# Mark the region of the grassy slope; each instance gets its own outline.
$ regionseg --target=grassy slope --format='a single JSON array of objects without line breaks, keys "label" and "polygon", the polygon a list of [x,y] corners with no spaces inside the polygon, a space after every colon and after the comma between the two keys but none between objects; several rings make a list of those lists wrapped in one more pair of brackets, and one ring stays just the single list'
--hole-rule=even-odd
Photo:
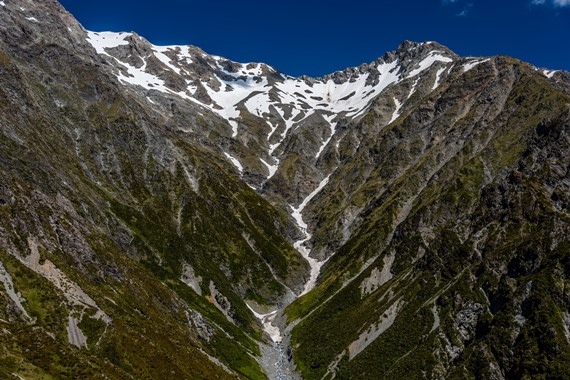
[{"label": "grassy slope", "polygon": [[[406,304],[390,329],[350,362],[345,355],[338,365],[336,378],[390,378],[394,375],[416,377],[423,372],[455,375],[459,377],[488,374],[490,362],[496,363],[508,373],[518,376],[541,373],[562,374],[563,363],[567,363],[567,341],[563,334],[560,296],[566,276],[558,268],[566,259],[563,247],[552,251],[552,240],[564,241],[568,210],[556,211],[551,199],[546,198],[544,184],[555,180],[546,161],[536,161],[533,165],[542,165],[542,169],[526,170],[507,198],[518,201],[502,210],[506,216],[502,219],[488,208],[490,190],[517,173],[524,160],[524,152],[535,148],[537,126],[556,115],[560,117],[543,128],[558,128],[569,123],[564,118],[569,98],[553,90],[548,81],[525,66],[500,59],[497,63],[504,76],[512,72],[517,79],[505,103],[503,111],[489,122],[481,111],[483,97],[493,92],[487,88],[469,89],[459,80],[442,94],[440,100],[457,96],[469,101],[472,110],[448,108],[433,115],[436,124],[428,124],[434,134],[443,129],[441,144],[421,149],[414,148],[413,143],[423,132],[412,120],[419,120],[421,105],[402,120],[383,130],[375,149],[379,159],[390,157],[388,165],[380,164],[361,187],[361,192],[375,191],[379,196],[365,207],[363,221],[350,240],[328,261],[320,286],[287,308],[290,321],[306,316],[293,330],[294,357],[305,378],[322,378],[331,362],[396,300],[403,299]],[[527,323],[513,346],[524,357],[538,353],[538,363],[516,359],[513,365],[501,351],[510,348],[506,335],[513,334],[514,305],[521,296],[521,289],[531,280],[545,285],[534,287],[527,299],[542,299],[527,310]],[[535,245],[535,255],[545,259],[524,278],[516,279],[514,289],[502,295],[512,309],[491,310],[493,301],[488,301],[489,294],[501,293],[496,287],[514,276],[500,268],[518,258]],[[362,300],[359,286],[374,267],[382,268],[384,254],[396,253],[392,280]],[[457,333],[456,321],[462,310],[476,308],[476,325],[466,341]],[[358,271],[365,260],[380,255],[371,267],[339,292],[342,283]],[[470,139],[448,161],[443,158],[455,145],[453,137],[469,133]],[[445,349],[445,339],[465,351],[452,361]],[[431,308],[436,302],[442,327],[430,333],[434,320]],[[396,226],[403,207],[411,201],[412,208],[406,218]],[[538,336],[537,330],[548,327],[555,330],[547,338]],[[477,83],[493,84],[483,71]],[[434,176],[426,175],[443,160],[443,165]],[[353,166],[366,161],[365,157],[355,157]],[[544,236],[548,231],[557,231],[556,237]],[[559,348],[554,352],[548,348],[549,343]],[[403,162],[410,165],[403,170],[398,166]],[[495,178],[488,184],[487,172]],[[488,235],[479,242],[479,233]],[[473,249],[476,243],[483,256]],[[425,99],[424,103],[432,103],[437,99]],[[363,198],[357,192],[353,201]],[[512,214],[521,219],[512,222]],[[486,367],[477,364],[486,359]],[[554,288],[547,287],[556,283],[562,284]],[[465,118],[454,117],[465,112]],[[476,94],[461,94],[462,90]],[[483,354],[476,353],[483,346]]]},{"label": "grassy slope", "polygon": [[[33,48],[25,63],[3,51],[1,56],[0,119],[4,128],[0,137],[2,169],[2,250],[0,259],[15,279],[15,288],[26,299],[25,308],[37,321],[26,325],[4,296],[2,303],[3,350],[0,354],[0,367],[4,377],[15,372],[27,377],[88,378],[103,372],[113,378],[222,378],[226,377],[265,378],[254,357],[259,354],[256,339],[261,338],[257,325],[243,303],[244,296],[262,303],[275,302],[285,290],[283,282],[293,286],[306,265],[278,231],[287,221],[236,177],[219,158],[184,135],[161,125],[156,117],[146,112],[135,100],[124,96],[90,61],[56,45]],[[49,282],[23,266],[13,255],[28,256],[28,237],[38,241],[43,259],[49,259],[72,280],[81,286],[114,321],[109,326],[86,315],[80,325],[88,338],[88,348],[78,349],[67,344],[65,325],[72,306],[64,306],[62,293]],[[184,263],[190,264],[202,279],[203,296],[199,296],[179,281]],[[208,300],[210,280],[230,303],[231,322]],[[206,339],[186,316],[189,309],[198,311],[213,335]],[[206,358],[204,351],[217,358],[233,371],[232,377]],[[195,192],[182,167],[192,168],[200,189]],[[76,69],[72,72],[53,67],[56,58],[58,66],[67,60]],[[68,74],[67,81],[44,79]],[[179,163],[167,159],[181,155]],[[53,104],[56,98],[65,106]]]}]

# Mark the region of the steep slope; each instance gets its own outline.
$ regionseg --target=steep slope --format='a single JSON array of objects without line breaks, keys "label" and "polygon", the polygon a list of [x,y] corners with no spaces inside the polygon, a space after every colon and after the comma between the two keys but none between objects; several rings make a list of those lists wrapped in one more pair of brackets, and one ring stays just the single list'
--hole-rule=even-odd
[{"label": "steep slope", "polygon": [[570,308],[566,286],[568,280],[570,172],[569,163],[570,75],[564,72],[541,70],[507,57],[462,58],[435,42],[406,43],[374,62],[319,78],[292,78],[262,63],[237,63],[190,46],[157,47],[134,33],[87,32],[55,1],[6,0],[0,3],[0,214],[0,326],[0,372],[2,377],[217,378],[296,378],[295,367],[304,378],[512,378],[569,376]]},{"label": "steep slope", "polygon": [[[55,2],[4,1],[0,15],[1,98],[1,225],[0,254],[3,289],[0,321],[3,325],[2,378],[15,373],[28,378],[48,374],[58,378],[75,378],[106,374],[111,377],[172,377],[183,378],[264,377],[256,360],[260,330],[254,316],[242,300],[249,299],[263,309],[302,290],[307,264],[286,240],[287,219],[240,180],[233,168],[199,141],[191,140],[168,116],[148,109],[110,77],[85,39],[85,31]],[[185,105],[184,116],[195,125],[214,129],[219,120]],[[176,96],[171,103],[172,108],[182,101]]]},{"label": "steep slope", "polygon": [[[305,378],[388,378],[405,375],[415,378],[423,373],[427,378],[518,378],[543,374],[555,377],[567,376],[569,345],[567,330],[568,297],[566,293],[569,215],[568,205],[570,98],[528,65],[506,58],[494,58],[469,71],[452,73],[448,80],[389,126],[372,110],[354,129],[377,129],[377,137],[348,156],[310,210],[323,222],[316,224],[315,241],[334,253],[326,264],[316,290],[289,307],[287,313],[296,326],[293,330],[294,355]],[[321,242],[339,242],[336,249]]]}]

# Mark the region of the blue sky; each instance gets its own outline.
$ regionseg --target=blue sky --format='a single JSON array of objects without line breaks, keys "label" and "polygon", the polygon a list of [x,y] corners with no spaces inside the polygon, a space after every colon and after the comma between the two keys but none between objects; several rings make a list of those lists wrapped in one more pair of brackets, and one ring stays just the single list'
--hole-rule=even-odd
[{"label": "blue sky", "polygon": [[371,61],[396,48],[403,40],[440,42],[459,54],[465,56],[494,55],[502,54],[512,56],[545,68],[570,70],[570,0],[400,0],[353,1],[291,0],[282,3],[254,0],[243,2],[232,0],[163,0],[159,1],[137,0],[59,0],[87,29],[95,31],[135,31],[156,45],[187,44],[199,46],[207,52],[241,62],[266,62],[286,74],[319,76]]}]

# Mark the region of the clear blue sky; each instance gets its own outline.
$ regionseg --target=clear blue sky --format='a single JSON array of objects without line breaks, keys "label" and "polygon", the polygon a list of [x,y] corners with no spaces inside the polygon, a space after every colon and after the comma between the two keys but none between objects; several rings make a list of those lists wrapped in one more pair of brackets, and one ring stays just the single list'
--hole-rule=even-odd
[{"label": "clear blue sky", "polygon": [[195,45],[212,54],[220,55],[238,62],[266,62],[286,74],[319,76],[374,60],[388,51],[395,50],[403,40],[440,42],[459,54],[465,56],[492,55],[503,54],[513,56],[541,67],[570,70],[570,0],[380,0],[356,1],[290,0],[286,2],[251,0],[244,2],[233,0],[96,0],[59,0],[90,31],[135,31],[156,45],[179,44]]}]

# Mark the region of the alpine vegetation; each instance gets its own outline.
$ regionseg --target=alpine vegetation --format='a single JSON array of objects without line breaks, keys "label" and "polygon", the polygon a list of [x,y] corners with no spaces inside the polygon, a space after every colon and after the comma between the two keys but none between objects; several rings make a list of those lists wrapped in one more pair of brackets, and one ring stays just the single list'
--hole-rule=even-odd
[{"label": "alpine vegetation", "polygon": [[156,46],[135,33],[87,32],[57,1],[4,0],[0,6],[0,378],[336,379],[443,378],[567,378],[570,372],[570,216],[570,73],[537,68],[508,56],[461,57],[436,42],[406,42],[375,61],[318,78],[289,76],[264,63],[241,63],[209,54],[194,46]]}]

